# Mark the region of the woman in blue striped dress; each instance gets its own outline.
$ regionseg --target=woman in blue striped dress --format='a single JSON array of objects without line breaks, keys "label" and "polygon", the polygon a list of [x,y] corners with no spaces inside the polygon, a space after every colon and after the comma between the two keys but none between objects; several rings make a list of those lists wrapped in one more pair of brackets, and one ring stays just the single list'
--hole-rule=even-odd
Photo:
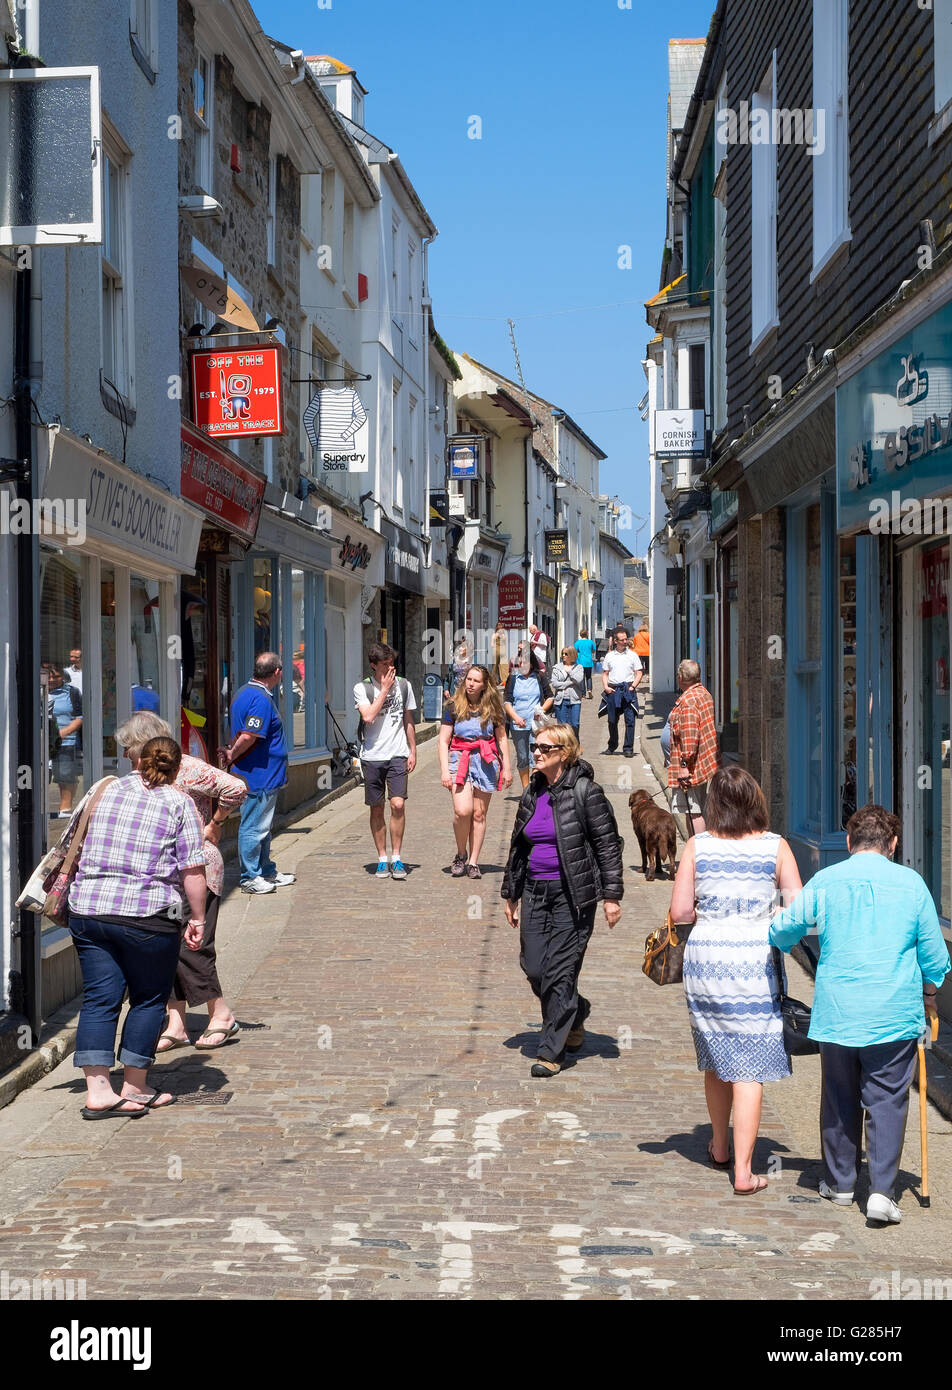
[{"label": "woman in blue striped dress", "polygon": [[683,978],[699,1070],[705,1074],[705,1094],[714,1132],[707,1151],[713,1167],[727,1169],[730,1165],[728,1132],[733,1111],[734,1163],[734,1194],[753,1195],[767,1189],[766,1177],[752,1175],[751,1164],[761,1116],[763,1083],[789,1076],[790,1066],[783,1042],[778,986],[767,933],[780,896],[789,904],[803,887],[792,851],[780,836],[770,832],[766,801],[755,778],[735,765],[718,770],[711,779],[705,811],[706,831],[687,841],[673,890],[671,912],[676,923],[695,923],[685,948]]}]

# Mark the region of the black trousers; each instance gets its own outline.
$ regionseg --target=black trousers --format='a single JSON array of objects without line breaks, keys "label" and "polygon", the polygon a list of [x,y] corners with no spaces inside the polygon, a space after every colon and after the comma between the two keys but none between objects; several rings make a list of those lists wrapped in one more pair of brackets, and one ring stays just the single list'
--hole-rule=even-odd
[{"label": "black trousers", "polygon": [[171,998],[176,1001],[184,1001],[191,1007],[222,996],[223,992],[217,973],[217,959],[215,941],[220,897],[208,890],[206,899],[205,930],[202,946],[196,951],[189,948],[182,942],[173,990]]},{"label": "black trousers", "polygon": [[821,1136],[827,1183],[838,1191],[852,1191],[856,1182],[862,1136],[863,1114],[866,1110],[867,1159],[871,1191],[893,1198],[902,1151],[911,1083],[917,1061],[917,1038],[910,1038],[867,1047],[851,1047],[821,1042],[822,1085],[821,1104]]},{"label": "black trousers", "polygon": [[538,1058],[561,1063],[570,1030],[583,1023],[591,1005],[578,992],[578,980],[586,948],[593,929],[596,905],[579,910],[573,908],[561,881],[528,880],[522,900],[520,964],[542,1008],[543,1025],[538,1046]]}]

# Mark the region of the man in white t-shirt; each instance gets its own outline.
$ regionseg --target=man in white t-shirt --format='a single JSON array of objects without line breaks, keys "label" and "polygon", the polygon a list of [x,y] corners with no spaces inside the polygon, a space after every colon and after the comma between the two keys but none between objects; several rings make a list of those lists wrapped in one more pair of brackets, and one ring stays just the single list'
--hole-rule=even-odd
[{"label": "man in white t-shirt", "polygon": [[634,739],[636,718],[638,711],[637,688],[643,677],[643,668],[639,657],[628,645],[629,640],[627,630],[619,626],[615,633],[613,648],[602,659],[602,680],[608,706],[608,744],[605,755],[616,755],[618,751],[618,720],[623,714],[625,723],[624,757],[634,757]]},{"label": "man in white t-shirt", "polygon": [[[415,729],[412,714],[417,707],[413,691],[408,681],[395,675],[397,653],[387,644],[373,643],[368,654],[373,676],[354,686],[355,704],[362,721],[361,752],[365,790],[365,802],[370,808],[370,825],[378,855],[377,878],[407,879],[407,870],[401,859],[408,777],[416,765]],[[385,811],[385,792],[389,794],[391,811],[390,830],[392,861],[388,859]]]},{"label": "man in white t-shirt", "polygon": [[531,650],[536,657],[543,670],[547,669],[549,647],[547,634],[535,624],[531,624],[529,628]]}]

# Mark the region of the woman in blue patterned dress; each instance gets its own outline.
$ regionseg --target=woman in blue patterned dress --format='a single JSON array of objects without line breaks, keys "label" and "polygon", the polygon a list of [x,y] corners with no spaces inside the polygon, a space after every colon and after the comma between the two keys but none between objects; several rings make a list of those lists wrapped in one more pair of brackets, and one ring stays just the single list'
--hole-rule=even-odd
[{"label": "woman in blue patterned dress", "polygon": [[792,851],[780,836],[770,832],[766,803],[759,785],[746,770],[732,766],[718,770],[711,779],[705,813],[706,831],[687,841],[672,892],[671,913],[676,923],[695,923],[685,948],[683,978],[699,1069],[705,1073],[705,1094],[714,1132],[707,1152],[714,1168],[730,1167],[728,1131],[733,1110],[734,1164],[733,1188],[736,1195],[752,1195],[767,1189],[766,1177],[752,1175],[751,1164],[761,1116],[763,1083],[789,1076],[790,1066],[783,1042],[778,986],[767,933],[780,896],[789,904],[803,887]]},{"label": "woman in blue patterned dress", "polygon": [[486,817],[492,794],[500,786],[507,789],[513,784],[504,713],[500,694],[486,666],[472,665],[467,670],[460,686],[444,707],[439,743],[442,785],[452,791],[454,808],[454,832],[458,851],[450,868],[451,876],[478,879],[482,876],[478,863],[486,828]]}]

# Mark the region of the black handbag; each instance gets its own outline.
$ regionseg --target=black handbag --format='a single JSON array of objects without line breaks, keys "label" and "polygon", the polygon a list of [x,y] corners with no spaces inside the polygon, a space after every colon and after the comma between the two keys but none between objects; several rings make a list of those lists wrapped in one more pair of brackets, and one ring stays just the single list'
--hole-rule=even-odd
[{"label": "black handbag", "polygon": [[808,1034],[811,1018],[811,1008],[802,1002],[789,996],[786,991],[786,979],[782,956],[778,948],[773,946],[772,950],[779,991],[779,1000],[781,1009],[784,1046],[788,1056],[805,1056],[819,1053],[820,1049],[819,1043],[809,1038]]}]

